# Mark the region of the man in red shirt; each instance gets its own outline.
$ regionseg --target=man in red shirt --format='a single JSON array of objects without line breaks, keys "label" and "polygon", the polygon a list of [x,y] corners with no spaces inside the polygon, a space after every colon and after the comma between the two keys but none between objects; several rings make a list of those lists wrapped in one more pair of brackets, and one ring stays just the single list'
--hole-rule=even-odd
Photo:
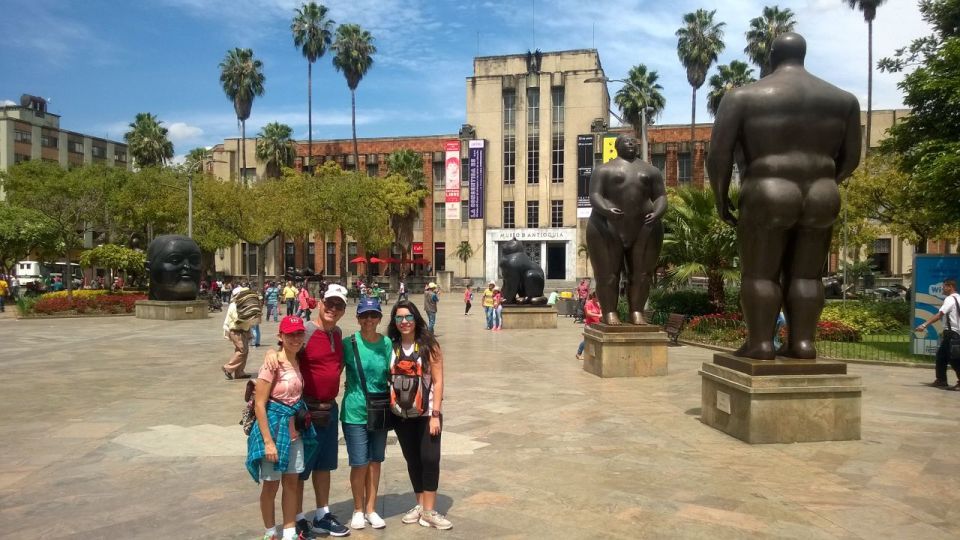
[{"label": "man in red shirt", "polygon": [[306,519],[303,510],[303,483],[312,473],[317,510],[311,526],[316,533],[334,536],[345,536],[350,533],[329,510],[330,472],[338,467],[338,408],[335,400],[338,394],[343,363],[342,333],[337,324],[346,310],[347,290],[341,285],[331,284],[324,293],[317,320],[307,322],[304,346],[298,356],[299,365],[303,379],[303,397],[313,411],[317,402],[324,402],[329,407],[326,427],[317,427],[317,450],[300,477],[299,502],[299,512],[297,516],[297,532],[305,538],[309,536],[311,525]]}]

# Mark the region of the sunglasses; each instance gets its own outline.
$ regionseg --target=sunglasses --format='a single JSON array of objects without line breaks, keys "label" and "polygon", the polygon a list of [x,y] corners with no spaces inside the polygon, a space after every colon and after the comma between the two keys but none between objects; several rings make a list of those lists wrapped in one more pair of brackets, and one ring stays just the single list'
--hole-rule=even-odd
[{"label": "sunglasses", "polygon": [[324,302],[324,306],[329,309],[338,310],[345,310],[346,306],[345,302],[339,301],[328,301]]},{"label": "sunglasses", "polygon": [[405,322],[414,322],[416,317],[412,314],[408,314],[406,315],[398,315],[394,317],[395,322],[398,324]]}]

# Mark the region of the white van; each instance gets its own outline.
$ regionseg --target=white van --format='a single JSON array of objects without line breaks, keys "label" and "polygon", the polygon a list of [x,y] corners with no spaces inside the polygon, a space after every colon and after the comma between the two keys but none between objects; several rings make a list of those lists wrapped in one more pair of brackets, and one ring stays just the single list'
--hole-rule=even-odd
[{"label": "white van", "polygon": [[21,287],[25,287],[30,284],[36,282],[41,281],[50,274],[49,269],[46,265],[40,262],[26,260],[28,261],[20,261],[16,264],[15,273],[20,283]]}]

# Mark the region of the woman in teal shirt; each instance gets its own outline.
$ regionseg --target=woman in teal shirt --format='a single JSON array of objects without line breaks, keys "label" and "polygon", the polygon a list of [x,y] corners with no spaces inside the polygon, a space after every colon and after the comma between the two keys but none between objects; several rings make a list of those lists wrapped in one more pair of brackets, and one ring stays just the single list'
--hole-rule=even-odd
[{"label": "woman in teal shirt", "polygon": [[343,349],[346,380],[340,415],[351,471],[350,480],[354,503],[354,512],[349,526],[354,529],[363,529],[368,522],[375,529],[383,528],[386,524],[376,511],[376,500],[382,463],[385,458],[387,431],[367,431],[366,396],[361,386],[356,360],[358,355],[369,392],[387,392],[389,363],[392,349],[390,340],[376,330],[383,316],[379,301],[374,298],[364,298],[358,303],[357,314],[360,331],[343,339]]}]

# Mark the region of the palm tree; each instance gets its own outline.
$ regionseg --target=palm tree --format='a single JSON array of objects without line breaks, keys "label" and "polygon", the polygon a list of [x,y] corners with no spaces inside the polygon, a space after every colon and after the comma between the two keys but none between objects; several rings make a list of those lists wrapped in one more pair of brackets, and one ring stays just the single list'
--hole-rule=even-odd
[{"label": "palm tree", "polygon": [[202,171],[206,161],[212,158],[212,154],[211,151],[203,147],[198,147],[191,150],[186,156],[184,163],[184,168],[189,172],[194,173]]},{"label": "palm tree", "polygon": [[386,164],[389,174],[397,174],[403,176],[407,181],[412,191],[417,193],[419,201],[418,208],[411,209],[405,214],[391,216],[390,223],[394,233],[394,237],[401,250],[401,257],[408,258],[413,239],[413,228],[424,201],[429,193],[423,169],[423,159],[421,153],[408,149],[402,149],[393,152],[387,156]]},{"label": "palm tree", "polygon": [[717,61],[718,55],[724,50],[725,45],[722,39],[724,22],[714,23],[713,18],[717,10],[708,11],[701,8],[696,11],[685,14],[683,18],[684,26],[675,32],[678,39],[677,52],[681,62],[686,69],[687,79],[692,88],[690,137],[692,154],[695,140],[696,96],[697,89],[702,86],[705,81],[707,72],[712,64]]},{"label": "palm tree", "polygon": [[162,166],[169,160],[173,158],[174,152],[173,146],[168,137],[168,129],[162,126],[156,115],[146,112],[136,114],[134,122],[129,124],[130,130],[124,134],[124,139],[127,143],[131,155],[138,166],[142,168],[147,167]]},{"label": "palm tree", "polygon": [[461,260],[464,265],[464,278],[468,278],[467,274],[466,265],[469,259],[473,256],[474,252],[472,247],[469,242],[464,240],[459,243],[455,251],[455,253],[458,259]]},{"label": "palm tree", "polygon": [[254,59],[252,49],[234,48],[228,52],[219,66],[221,71],[220,80],[225,94],[233,103],[236,114],[241,126],[241,144],[242,168],[239,176],[245,184],[246,163],[245,142],[245,121],[249,118],[254,98],[263,95],[265,78],[262,72],[263,66],[262,61]]},{"label": "palm tree", "polygon": [[[664,262],[671,266],[666,277],[666,284],[684,282],[695,276],[704,275],[708,278],[708,295],[716,311],[722,311],[724,299],[724,282],[738,279],[740,273],[734,265],[737,254],[737,231],[721,220],[717,212],[712,189],[681,188],[671,192],[668,210],[664,217],[665,237],[661,255]],[[730,194],[736,202],[738,196],[735,191]]]},{"label": "palm tree", "polygon": [[728,65],[718,65],[717,69],[718,73],[714,74],[709,80],[711,89],[707,97],[707,108],[709,113],[715,116],[719,107],[721,101],[725,93],[733,89],[757,81],[753,76],[753,69],[745,62],[734,60]]},{"label": "palm tree", "polygon": [[312,64],[326,53],[332,41],[333,28],[336,23],[327,17],[328,8],[321,4],[311,2],[303,5],[297,10],[291,26],[295,46],[300,47],[303,55],[308,61],[308,152],[307,167],[312,166]]},{"label": "palm tree", "polygon": [[264,126],[259,133],[256,148],[256,157],[265,164],[267,177],[276,178],[280,176],[282,167],[291,167],[296,153],[295,144],[292,138],[292,127],[277,122],[273,122]]},{"label": "palm tree", "polygon": [[354,167],[359,167],[359,162],[356,132],[355,103],[355,91],[360,81],[373,64],[372,55],[376,53],[376,48],[373,44],[374,39],[368,31],[355,24],[345,24],[338,27],[336,33],[336,39],[332,47],[335,52],[333,64],[336,69],[344,74],[348,85],[351,91],[353,142],[354,152]]},{"label": "palm tree", "polygon": [[872,24],[876,16],[877,8],[884,4],[887,0],[844,0],[851,9],[860,9],[868,26],[868,96],[866,126],[866,151],[870,150],[870,142],[872,123],[872,101],[873,55],[872,45],[873,31]]},{"label": "palm tree", "polygon": [[638,137],[640,136],[641,124],[641,112],[644,106],[649,106],[654,110],[647,117],[647,123],[653,123],[652,118],[659,114],[665,107],[665,97],[659,92],[664,88],[657,83],[658,75],[656,71],[647,71],[645,64],[638,64],[629,70],[626,84],[616,94],[614,100],[621,110],[626,121],[633,126]]},{"label": "palm tree", "polygon": [[778,6],[765,6],[762,15],[750,20],[749,29],[746,33],[747,45],[744,50],[750,60],[760,68],[760,78],[764,77],[770,73],[770,54],[773,42],[777,37],[784,33],[791,32],[796,24],[793,11],[788,8],[780,10]]}]

